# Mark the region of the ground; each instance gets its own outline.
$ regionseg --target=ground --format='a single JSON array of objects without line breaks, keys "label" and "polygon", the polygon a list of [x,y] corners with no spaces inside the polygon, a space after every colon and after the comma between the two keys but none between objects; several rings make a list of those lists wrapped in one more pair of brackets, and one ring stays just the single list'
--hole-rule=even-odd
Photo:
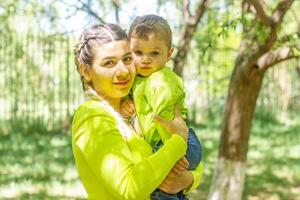
[{"label": "ground", "polygon": [[[30,127],[23,131],[15,129],[9,131],[2,127],[0,134],[0,199],[54,199],[85,199],[86,195],[78,177],[73,158],[72,153],[69,133],[53,132],[49,132],[45,131],[41,128]],[[300,149],[300,121],[298,116],[277,118],[267,115],[263,115],[256,116],[253,125],[248,155],[246,181],[244,192],[243,199],[248,200],[300,200],[300,175],[299,171]],[[195,126],[196,131],[202,142],[204,149],[204,159],[205,173],[201,184],[198,190],[192,192],[190,195],[191,200],[202,200],[206,199],[211,181],[214,167],[217,156],[220,130],[220,119],[214,118]]]}]

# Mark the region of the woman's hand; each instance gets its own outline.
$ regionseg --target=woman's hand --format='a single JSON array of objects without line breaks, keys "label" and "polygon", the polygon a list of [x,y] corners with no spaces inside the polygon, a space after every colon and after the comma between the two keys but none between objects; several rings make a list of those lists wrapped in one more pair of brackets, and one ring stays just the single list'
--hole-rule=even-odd
[{"label": "woman's hand", "polygon": [[169,121],[165,119],[158,115],[154,116],[154,120],[164,127],[170,134],[177,134],[181,136],[185,141],[187,141],[188,135],[188,128],[186,125],[185,121],[184,121],[178,105],[175,105],[175,115],[173,120]]},{"label": "woman's hand", "polygon": [[172,171],[176,174],[178,175],[187,170],[188,168],[189,163],[187,159],[184,157],[182,158],[178,161],[176,163],[171,170]]},{"label": "woman's hand", "polygon": [[176,173],[172,170],[171,170],[167,177],[164,180],[158,188],[162,191],[171,194],[175,194],[182,190],[187,189],[189,189],[193,183],[193,178],[192,173],[186,170],[182,172],[179,174]]}]

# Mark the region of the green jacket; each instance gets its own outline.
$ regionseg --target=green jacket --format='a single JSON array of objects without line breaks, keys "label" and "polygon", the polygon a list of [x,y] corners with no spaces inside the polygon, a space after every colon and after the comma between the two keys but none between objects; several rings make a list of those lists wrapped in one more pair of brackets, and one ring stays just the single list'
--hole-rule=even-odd
[{"label": "green jacket", "polygon": [[141,77],[137,76],[134,84],[132,89],[134,104],[135,102],[136,111],[139,121],[139,125],[141,130],[145,137],[147,142],[152,146],[161,139],[165,142],[170,136],[163,127],[155,123],[152,119],[153,115],[157,114],[161,116],[166,119],[170,120],[174,118],[174,108],[175,104],[178,104],[183,115],[185,116],[187,112],[187,109],[184,104],[185,95],[184,90],[183,82],[181,78],[174,73],[171,69],[165,67],[160,70],[153,73],[147,77]]},{"label": "green jacket", "polygon": [[[73,120],[72,131],[72,148],[78,171],[82,182],[88,194],[88,199],[99,200],[142,200],[149,199],[150,193],[156,189],[164,179],[177,161],[185,155],[187,146],[184,140],[178,135],[172,135],[162,148],[154,154],[150,145],[142,138],[133,133],[126,141],[120,132],[119,123],[114,115],[101,102],[91,100],[85,102],[77,109]],[[197,186],[202,175],[203,167],[201,163],[198,168],[193,173],[194,179],[194,183],[191,189]]]}]

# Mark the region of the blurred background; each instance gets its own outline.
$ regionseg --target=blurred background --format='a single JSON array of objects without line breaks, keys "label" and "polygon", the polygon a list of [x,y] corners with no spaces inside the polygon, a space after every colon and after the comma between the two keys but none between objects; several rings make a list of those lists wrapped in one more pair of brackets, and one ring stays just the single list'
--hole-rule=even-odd
[{"label": "blurred background", "polygon": [[[130,0],[103,1],[99,0],[0,0],[0,199],[86,199],[86,194],[81,184],[76,170],[71,148],[71,124],[74,111],[83,100],[82,86],[74,64],[73,48],[80,34],[85,27],[98,23],[110,22],[119,24],[127,29],[133,19],[137,16],[151,13],[160,15],[167,19],[173,31],[173,44],[176,49],[173,58],[167,65],[172,68],[178,66],[177,73],[183,77],[185,83],[187,96],[186,102],[189,109],[189,124],[197,130],[198,136],[203,143],[205,172],[199,188],[190,195],[191,200],[207,199],[212,182],[215,166],[217,160],[222,129],[223,113],[232,74],[236,65],[238,56],[241,51],[240,45],[248,39],[244,35],[246,26],[252,26],[259,14],[248,17],[248,21],[243,20],[243,3],[248,1],[218,0],[211,1],[153,0],[146,1]],[[296,0],[288,9],[278,30],[276,40],[271,48],[296,46],[292,50],[293,56],[269,68],[265,74],[255,107],[247,156],[247,166],[244,190],[242,198],[254,200],[263,199],[300,199],[300,174],[299,170],[300,148],[300,64],[299,51],[300,17],[300,2]],[[261,1],[266,14],[271,14],[280,1],[276,0]],[[258,37],[253,40],[263,41],[269,30],[258,26],[254,28]],[[191,30],[193,34],[183,35]],[[187,52],[180,58],[180,52]],[[194,17],[191,23],[189,17]],[[186,43],[189,48],[183,48]]]}]

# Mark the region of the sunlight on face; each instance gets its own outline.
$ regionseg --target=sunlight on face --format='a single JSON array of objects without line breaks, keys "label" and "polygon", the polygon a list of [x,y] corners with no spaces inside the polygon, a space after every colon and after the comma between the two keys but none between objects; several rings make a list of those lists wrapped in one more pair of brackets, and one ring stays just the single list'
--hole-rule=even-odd
[{"label": "sunlight on face", "polygon": [[166,63],[169,59],[173,51],[173,48],[168,48],[166,42],[153,34],[149,34],[147,40],[138,38],[131,38],[130,45],[131,50],[133,54],[134,62],[138,74],[142,76],[148,76],[152,74],[153,72],[157,71],[165,66]]},{"label": "sunlight on face", "polygon": [[126,96],[129,92],[133,83],[135,76],[135,69],[132,60],[132,55],[129,48],[129,42],[125,40],[119,41],[114,41],[104,44],[100,46],[95,49],[95,58],[93,64],[92,69],[89,70],[89,78],[92,83],[94,88],[99,94],[108,99],[111,98],[120,98]]}]

